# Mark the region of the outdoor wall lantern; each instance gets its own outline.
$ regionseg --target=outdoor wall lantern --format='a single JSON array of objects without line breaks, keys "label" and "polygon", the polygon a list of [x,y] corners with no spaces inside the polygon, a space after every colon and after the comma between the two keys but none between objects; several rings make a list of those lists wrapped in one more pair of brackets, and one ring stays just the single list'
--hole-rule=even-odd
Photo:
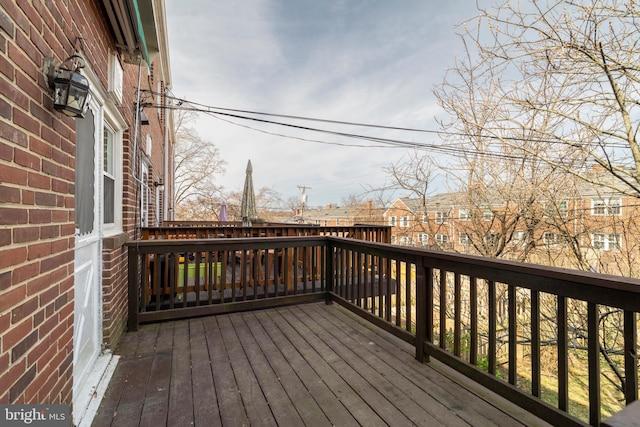
[{"label": "outdoor wall lantern", "polygon": [[53,92],[53,108],[71,117],[83,117],[88,107],[90,96],[89,92],[90,86],[87,78],[81,74],[78,70],[84,67],[84,60],[78,55],[75,54],[64,60],[57,68],[52,61],[47,72],[48,83]]}]

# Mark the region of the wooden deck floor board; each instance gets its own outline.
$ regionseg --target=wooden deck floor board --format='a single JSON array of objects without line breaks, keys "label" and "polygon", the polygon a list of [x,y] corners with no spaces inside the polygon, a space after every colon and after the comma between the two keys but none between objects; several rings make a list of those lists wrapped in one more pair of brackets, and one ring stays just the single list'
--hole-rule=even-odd
[{"label": "wooden deck floor board", "polygon": [[[249,327],[253,332],[257,342],[264,353],[277,376],[280,384],[286,390],[289,397],[305,425],[329,426],[331,425],[328,419],[314,399],[308,392],[298,375],[284,357],[280,349],[271,339],[265,329],[273,327],[270,323],[268,316],[263,312],[254,312],[256,321],[252,321],[247,323]],[[258,333],[259,329],[263,329]]]},{"label": "wooden deck floor board", "polygon": [[387,425],[382,420],[342,377],[332,367],[329,359],[325,358],[314,349],[314,343],[318,342],[319,338],[307,330],[302,329],[298,331],[293,328],[288,324],[280,326],[301,354],[309,363],[322,379],[325,384],[331,389],[336,397],[349,412],[357,423],[364,426],[382,426]]},{"label": "wooden deck floor board", "polygon": [[278,313],[273,312],[265,314],[270,317],[273,322],[274,328],[267,328],[265,330],[280,349],[282,353],[295,372],[297,372],[300,379],[332,425],[336,426],[347,425],[352,425],[355,421],[353,417],[318,374],[302,352],[307,345],[294,345],[291,340],[293,337],[291,332],[280,330],[288,325]]},{"label": "wooden deck floor board", "polygon": [[[234,317],[234,326],[239,337],[245,345],[245,352],[253,368],[253,371],[260,384],[269,385],[279,384],[279,379],[271,367],[267,359],[257,343],[247,320],[252,321],[249,316]],[[284,388],[277,386],[264,386],[263,391],[272,413],[278,425],[287,426],[291,426],[304,425],[297,411],[292,411],[293,404],[290,399]]]},{"label": "wooden deck floor board", "polygon": [[365,324],[337,306],[316,303],[142,326],[138,332],[126,334],[116,352],[121,358],[93,423],[95,427],[128,425],[171,426],[193,425],[216,426],[266,425],[295,426],[339,425],[344,426],[423,425],[523,425],[510,411],[494,407],[488,392],[471,392],[435,369],[433,363],[421,364],[413,358],[413,347],[370,324]]}]

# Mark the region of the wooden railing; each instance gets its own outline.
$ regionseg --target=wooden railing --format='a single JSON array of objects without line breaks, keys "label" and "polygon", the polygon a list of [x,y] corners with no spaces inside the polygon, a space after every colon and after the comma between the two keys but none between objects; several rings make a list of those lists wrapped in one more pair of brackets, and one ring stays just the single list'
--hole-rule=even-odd
[{"label": "wooden railing", "polygon": [[[185,225],[181,222],[172,222],[170,226],[141,228],[142,240],[173,239],[203,239],[226,238],[271,237],[300,236],[332,236],[350,238],[382,243],[391,243],[391,230],[389,226],[370,225],[340,226],[320,226],[285,224],[275,224],[245,227],[236,223],[202,222],[190,222],[191,225]],[[194,227],[193,223],[200,224]]]},{"label": "wooden railing", "polygon": [[[604,402],[618,398],[628,404],[638,397],[638,312],[640,308],[640,280],[475,257],[327,236],[302,237],[186,240],[151,240],[129,243],[130,328],[135,329],[138,323],[172,318],[197,316],[323,299],[336,302],[415,346],[417,359],[423,361],[435,358],[554,425],[599,425],[603,416],[620,408],[606,408]],[[582,406],[573,388],[581,384],[587,404]],[[577,410],[585,406],[583,415]]]}]

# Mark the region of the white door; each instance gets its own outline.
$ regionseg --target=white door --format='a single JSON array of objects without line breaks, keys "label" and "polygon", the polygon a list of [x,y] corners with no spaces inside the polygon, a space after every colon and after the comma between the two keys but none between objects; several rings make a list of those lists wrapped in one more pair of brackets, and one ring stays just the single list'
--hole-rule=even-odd
[{"label": "white door", "polygon": [[74,402],[78,398],[79,394],[87,384],[89,374],[100,353],[102,336],[101,311],[101,223],[99,219],[102,189],[101,172],[101,131],[99,112],[98,108],[90,108],[83,119],[76,119],[76,185],[75,203],[76,227],[74,277],[75,304],[74,309],[74,327],[73,388]]}]

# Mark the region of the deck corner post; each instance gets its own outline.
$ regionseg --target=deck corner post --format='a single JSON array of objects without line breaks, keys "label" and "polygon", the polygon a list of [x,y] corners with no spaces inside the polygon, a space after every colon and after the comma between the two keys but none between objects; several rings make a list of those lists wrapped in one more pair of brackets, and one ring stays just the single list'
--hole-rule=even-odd
[{"label": "deck corner post", "polygon": [[128,245],[128,320],[127,325],[129,331],[137,331],[138,327],[139,297],[138,296],[139,288],[138,284],[139,274],[139,254],[136,246],[132,245]]}]

